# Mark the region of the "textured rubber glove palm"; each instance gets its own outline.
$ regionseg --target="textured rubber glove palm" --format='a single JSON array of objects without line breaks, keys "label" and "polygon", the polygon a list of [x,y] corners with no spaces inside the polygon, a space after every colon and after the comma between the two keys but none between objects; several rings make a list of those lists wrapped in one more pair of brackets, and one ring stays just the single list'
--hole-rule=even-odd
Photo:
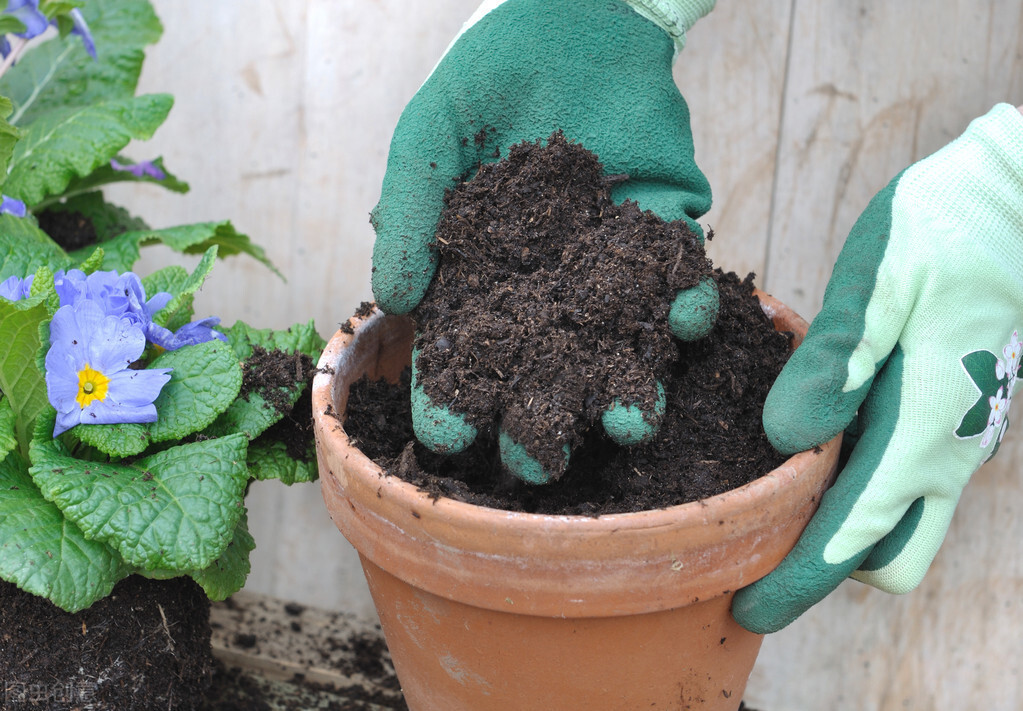
[{"label": "textured rubber glove palm", "polygon": [[889,592],[907,592],[919,584],[942,543],[961,492],[974,471],[995,452],[1005,430],[1011,398],[1018,384],[1023,326],[1023,115],[1013,106],[1001,105],[972,123],[959,139],[903,172],[872,200],[847,239],[826,291],[823,309],[772,389],[765,406],[764,425],[772,441],[781,451],[792,454],[829,440],[856,420],[857,438],[851,456],[792,552],[773,573],[736,594],[733,617],[746,628],[763,634],[783,628],[850,576]]},{"label": "textured rubber glove palm", "polygon": [[[672,79],[672,61],[688,27],[713,7],[713,0],[632,0],[637,9],[620,0],[509,0],[482,7],[475,22],[464,30],[405,109],[393,135],[381,197],[371,217],[377,234],[373,255],[373,292],[378,305],[389,313],[407,313],[421,301],[436,271],[434,236],[446,189],[456,180],[468,177],[480,163],[498,159],[515,143],[545,139],[558,129],[599,156],[608,174],[627,174],[630,178],[616,186],[613,196],[619,202],[629,197],[666,220],[686,220],[697,235],[703,234],[696,220],[710,208],[710,187],[694,160],[688,108]],[[435,451],[458,452],[475,438],[475,429],[459,414],[431,401],[414,381],[413,414],[418,439]],[[717,317],[717,293],[711,281],[699,288],[679,294],[671,309],[670,326],[678,337],[692,340],[708,333]],[[604,421],[607,432],[624,444],[634,443],[651,434],[650,419],[636,408],[615,407]],[[558,474],[539,470],[519,445],[504,436],[501,457],[520,478],[538,483]]]}]

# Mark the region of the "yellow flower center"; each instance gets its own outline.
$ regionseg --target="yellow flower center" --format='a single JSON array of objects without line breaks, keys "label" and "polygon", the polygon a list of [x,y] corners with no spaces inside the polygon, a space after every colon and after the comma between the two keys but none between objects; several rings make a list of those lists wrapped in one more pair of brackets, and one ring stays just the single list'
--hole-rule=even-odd
[{"label": "yellow flower center", "polygon": [[79,385],[76,401],[83,410],[95,401],[103,401],[107,395],[110,381],[108,377],[86,364],[78,373]]}]

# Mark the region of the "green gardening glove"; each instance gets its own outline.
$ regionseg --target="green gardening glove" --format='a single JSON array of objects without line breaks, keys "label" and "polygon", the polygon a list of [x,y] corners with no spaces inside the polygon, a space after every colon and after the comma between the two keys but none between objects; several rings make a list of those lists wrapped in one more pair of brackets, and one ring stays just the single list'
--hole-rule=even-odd
[{"label": "green gardening glove", "polygon": [[893,594],[906,592],[919,585],[944,538],[959,497],[972,473],[995,453],[1007,425],[1011,398],[1018,384],[1023,326],[1023,113],[1010,105],[1000,105],[972,123],[958,140],[904,171],[873,199],[852,230],[834,268],[821,311],[770,392],[763,417],[767,433],[778,449],[790,454],[827,441],[855,421],[858,434],[851,456],[794,549],[773,573],[736,593],[732,616],[751,632],[767,633],[783,628],[850,576]]},{"label": "green gardening glove", "polygon": [[[403,112],[393,136],[380,200],[371,217],[378,236],[374,245],[372,286],[377,304],[388,313],[407,313],[421,301],[437,269],[434,236],[446,189],[470,175],[480,163],[496,160],[514,144],[548,138],[556,129],[598,155],[608,173],[629,175],[612,193],[617,202],[629,198],[668,221],[684,219],[702,240],[702,231],[696,220],[710,208],[710,188],[694,160],[688,109],[672,78],[672,61],[684,42],[686,30],[712,8],[714,0],[508,0],[483,4]],[[477,435],[463,415],[429,399],[413,374],[413,417],[417,438],[434,451],[452,453],[465,449]],[[670,326],[677,337],[693,341],[707,334],[717,318],[718,293],[709,279],[696,288],[680,293],[671,307]],[[619,405],[611,408],[602,422],[611,437],[629,446],[653,435],[657,414]],[[500,437],[502,460],[521,479],[539,484],[561,474],[543,470],[523,447],[504,434]]]}]

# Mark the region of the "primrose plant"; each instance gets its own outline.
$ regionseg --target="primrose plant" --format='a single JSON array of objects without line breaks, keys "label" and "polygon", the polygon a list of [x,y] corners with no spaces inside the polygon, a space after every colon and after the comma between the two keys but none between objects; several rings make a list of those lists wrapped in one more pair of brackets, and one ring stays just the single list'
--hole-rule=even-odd
[{"label": "primrose plant", "polygon": [[[123,181],[145,182],[181,193],[188,188],[158,160],[134,161],[122,154],[132,140],[147,140],[166,118],[173,100],[167,95],[135,95],[145,46],[156,41],[163,29],[147,0],[8,0],[0,16],[0,274],[0,578],[74,612],[109,594],[118,580],[134,573],[156,579],[190,575],[212,599],[224,599],[244,584],[254,543],[248,530],[244,497],[251,479],[277,478],[289,484],[316,478],[308,409],[301,402],[323,343],[311,321],[280,332],[240,323],[224,329],[216,317],[194,319],[193,298],[219,257],[245,253],[272,268],[262,250],[224,221],[156,229],[105,199],[103,187]],[[200,255],[193,271],[172,264],[142,277],[132,270],[142,246],[157,242],[183,253]]]}]

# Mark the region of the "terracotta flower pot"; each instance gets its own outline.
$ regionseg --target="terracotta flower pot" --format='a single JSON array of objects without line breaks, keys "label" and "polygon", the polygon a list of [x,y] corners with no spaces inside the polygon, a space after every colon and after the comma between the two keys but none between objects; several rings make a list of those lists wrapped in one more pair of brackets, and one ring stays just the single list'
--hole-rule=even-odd
[{"label": "terracotta flower pot", "polygon": [[[660,510],[597,517],[534,515],[490,509],[443,498],[435,500],[400,479],[389,476],[350,443],[342,427],[349,385],[363,376],[396,380],[409,361],[413,327],[409,319],[377,313],[354,322],[354,334],[337,333],[323,353],[312,392],[322,493],[334,523],[358,551],[407,703],[412,711],[712,709],[734,711],[739,705],[763,638],[740,627],[729,614],[733,592],[770,572],[792,547],[833,479],[839,448],[838,438],[821,448],[796,455],[779,468],[742,487],[706,500]],[[778,329],[805,334],[806,322],[778,301],[760,294]]]}]

